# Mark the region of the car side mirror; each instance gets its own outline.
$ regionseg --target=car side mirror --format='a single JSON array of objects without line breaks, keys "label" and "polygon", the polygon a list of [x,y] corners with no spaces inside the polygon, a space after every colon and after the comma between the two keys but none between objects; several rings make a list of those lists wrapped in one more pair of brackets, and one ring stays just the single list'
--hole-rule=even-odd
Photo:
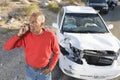
[{"label": "car side mirror", "polygon": [[108,27],[108,29],[113,29],[114,25],[113,27],[113,24],[109,24]]},{"label": "car side mirror", "polygon": [[57,29],[58,27],[57,23],[52,23],[52,26]]}]

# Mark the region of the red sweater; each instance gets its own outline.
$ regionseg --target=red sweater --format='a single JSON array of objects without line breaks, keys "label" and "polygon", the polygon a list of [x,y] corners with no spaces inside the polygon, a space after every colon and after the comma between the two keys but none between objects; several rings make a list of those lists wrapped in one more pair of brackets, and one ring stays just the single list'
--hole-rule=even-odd
[{"label": "red sweater", "polygon": [[52,52],[53,52],[52,61],[50,63],[50,68],[53,69],[58,59],[60,52],[60,51],[57,39],[54,33],[53,33],[49,31],[44,29],[42,33],[39,35],[35,35],[34,33],[30,32],[28,32],[23,36],[21,38],[16,35],[11,38],[6,42],[4,46],[5,50],[10,50],[14,48],[20,47],[22,46],[24,48],[26,63],[32,66],[32,67],[41,68],[45,67],[49,62],[49,60],[51,57]]}]

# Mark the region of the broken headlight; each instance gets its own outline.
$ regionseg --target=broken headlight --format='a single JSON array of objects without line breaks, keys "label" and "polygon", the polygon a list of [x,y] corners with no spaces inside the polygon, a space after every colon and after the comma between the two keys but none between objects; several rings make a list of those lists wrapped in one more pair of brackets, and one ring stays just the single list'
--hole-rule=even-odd
[{"label": "broken headlight", "polygon": [[[79,64],[83,64],[82,59],[81,61],[82,55],[82,51],[70,45],[70,48],[72,52],[68,57],[69,59]],[[70,57],[70,55],[71,55],[71,56]]]}]

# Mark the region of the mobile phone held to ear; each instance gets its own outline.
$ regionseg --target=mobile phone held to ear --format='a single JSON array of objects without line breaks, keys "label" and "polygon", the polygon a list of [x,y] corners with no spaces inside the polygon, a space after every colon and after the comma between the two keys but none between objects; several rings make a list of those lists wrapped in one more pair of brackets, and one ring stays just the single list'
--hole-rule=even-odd
[{"label": "mobile phone held to ear", "polygon": [[29,24],[23,24],[20,29],[17,35],[20,36],[24,35],[26,32],[30,30],[30,28]]},{"label": "mobile phone held to ear", "polygon": [[26,31],[29,31],[30,29],[30,24],[25,23],[22,27],[24,27],[25,32]]},{"label": "mobile phone held to ear", "polygon": [[27,31],[30,30],[30,25],[29,24],[25,24],[25,28]]}]

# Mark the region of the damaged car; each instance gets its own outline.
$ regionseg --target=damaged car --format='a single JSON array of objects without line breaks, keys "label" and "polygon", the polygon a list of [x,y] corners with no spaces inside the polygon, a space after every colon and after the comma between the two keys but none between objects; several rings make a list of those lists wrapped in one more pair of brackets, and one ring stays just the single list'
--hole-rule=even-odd
[{"label": "damaged car", "polygon": [[63,73],[69,76],[80,79],[93,80],[101,80],[112,79],[120,75],[120,42],[110,31],[113,27],[113,25],[106,25],[105,21],[103,19],[97,11],[95,11],[92,7],[78,6],[66,6],[62,8],[61,9],[57,17],[57,22],[52,25],[56,28],[56,34],[58,38],[59,43],[61,52],[59,60],[59,66]]}]

